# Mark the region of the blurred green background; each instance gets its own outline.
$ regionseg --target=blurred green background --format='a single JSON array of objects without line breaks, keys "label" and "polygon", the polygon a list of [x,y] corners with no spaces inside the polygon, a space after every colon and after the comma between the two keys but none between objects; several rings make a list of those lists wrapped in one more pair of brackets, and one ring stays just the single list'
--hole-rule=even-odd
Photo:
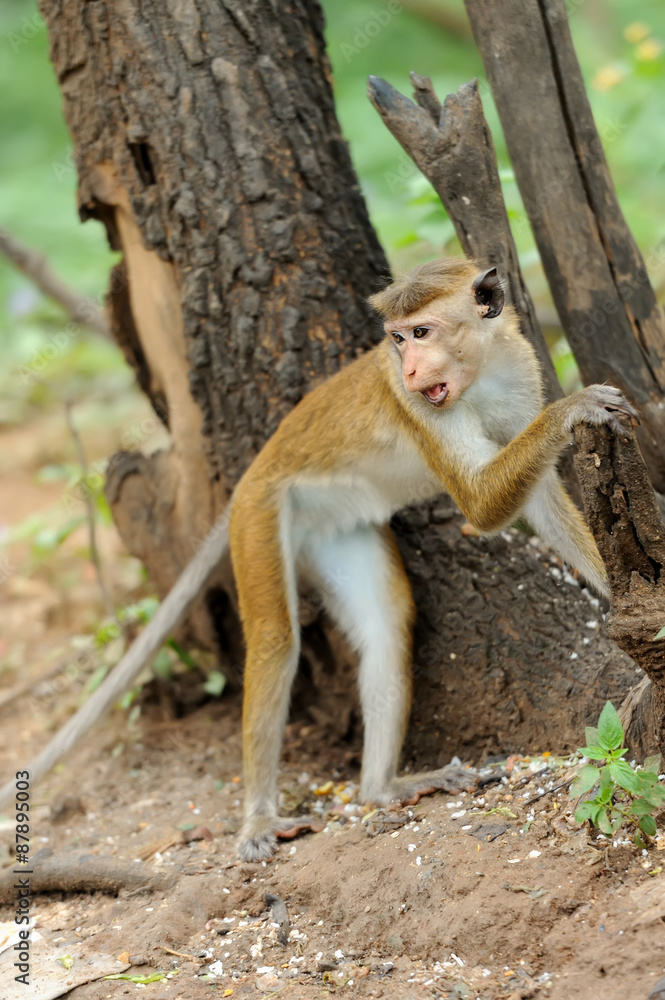
[{"label": "blurred green background", "polygon": [[[557,342],[555,317],[514,180],[498,122],[460,0],[406,0],[377,33],[364,31],[375,11],[388,9],[385,0],[324,0],[338,112],[376,227],[392,263],[401,267],[427,255],[455,249],[452,227],[433,193],[383,125],[366,98],[367,75],[380,75],[408,94],[410,69],[431,76],[440,98],[474,76],[480,77],[485,109],[495,138],[507,205],[516,229],[522,264],[568,388],[574,385],[575,371],[563,342]],[[59,91],[48,58],[47,30],[32,0],[6,0],[0,11],[0,136],[0,226],[47,254],[54,267],[79,291],[102,301],[113,256],[107,248],[102,227],[94,222],[79,224],[75,199],[76,178],[70,140],[61,115]],[[665,238],[665,7],[663,0],[568,0],[571,26],[594,111],[621,204],[645,256]],[[115,347],[83,331],[49,365],[49,381],[21,377],[22,368],[65,324],[63,313],[0,257],[0,333],[4,363],[0,372],[0,425],[13,425],[60,402],[65,392],[76,399],[86,396],[101,406],[118,405],[124,393],[131,392],[132,377]],[[665,283],[665,272],[651,275],[660,295]]]}]

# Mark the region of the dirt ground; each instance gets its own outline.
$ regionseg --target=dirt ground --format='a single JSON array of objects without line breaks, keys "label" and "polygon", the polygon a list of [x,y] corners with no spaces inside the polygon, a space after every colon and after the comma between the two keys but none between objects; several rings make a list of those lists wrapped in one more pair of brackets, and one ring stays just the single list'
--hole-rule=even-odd
[{"label": "dirt ground", "polygon": [[[329,994],[357,997],[582,1000],[664,999],[665,989],[652,993],[665,973],[665,835],[645,854],[619,836],[610,843],[574,823],[567,787],[573,773],[570,760],[549,754],[558,747],[557,732],[542,731],[539,744],[498,760],[456,747],[466,763],[485,767],[476,793],[424,798],[414,807],[364,814],[354,801],[361,737],[355,730],[330,744],[329,733],[297,703],[286,737],[280,781],[285,809],[317,812],[325,829],[283,844],[272,863],[239,864],[234,849],[243,800],[240,735],[240,694],[206,697],[196,671],[170,686],[155,681],[143,689],[140,714],[117,709],[31,793],[31,852],[35,868],[56,865],[70,892],[52,891],[32,898],[31,987],[14,982],[13,948],[3,948],[3,937],[13,926],[17,895],[3,887],[14,863],[14,826],[7,811],[0,818],[0,1000],[64,996],[84,1000],[142,995],[158,1000],[259,997],[309,1000]],[[54,567],[29,571],[20,545],[8,552],[0,595],[0,756],[3,782],[26,764],[77,705],[87,676],[58,674],[40,687],[43,672],[68,659],[70,635],[87,631],[101,614],[92,568],[80,555],[82,535],[60,550]],[[57,485],[35,486],[33,472],[43,458],[34,451],[46,428],[28,441],[3,434],[5,446],[25,450],[25,462],[0,485],[0,508],[5,524],[58,499]],[[134,561],[123,559],[112,529],[106,530],[100,543],[117,591],[140,592],[140,575]],[[75,891],[106,861],[108,890]],[[161,971],[167,976],[147,984],[98,978],[103,975],[149,976]],[[445,752],[455,754],[455,734],[447,723]],[[101,436],[93,447],[108,455],[113,445]],[[137,885],[143,876],[154,878],[152,891]]]}]

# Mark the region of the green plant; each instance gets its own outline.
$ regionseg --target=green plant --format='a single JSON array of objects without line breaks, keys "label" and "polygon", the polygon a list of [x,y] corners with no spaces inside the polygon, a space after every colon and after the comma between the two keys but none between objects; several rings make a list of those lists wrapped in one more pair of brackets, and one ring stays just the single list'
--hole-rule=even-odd
[{"label": "green plant", "polygon": [[633,830],[633,840],[640,848],[645,846],[642,836],[655,837],[657,830],[654,814],[665,802],[665,789],[658,781],[660,754],[647,758],[640,769],[636,770],[623,758],[628,751],[623,745],[624,731],[617,712],[609,700],[601,712],[597,728],[587,727],[585,733],[587,745],[578,751],[586,757],[602,765],[588,764],[581,768],[569,792],[574,799],[598,786],[595,796],[582,802],[575,811],[575,819],[581,823],[587,820],[606,835],[612,835],[624,824]]}]

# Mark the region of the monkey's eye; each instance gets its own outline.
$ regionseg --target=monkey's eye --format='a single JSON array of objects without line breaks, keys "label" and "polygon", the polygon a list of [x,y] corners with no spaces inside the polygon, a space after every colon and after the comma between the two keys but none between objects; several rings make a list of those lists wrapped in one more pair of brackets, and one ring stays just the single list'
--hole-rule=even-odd
[{"label": "monkey's eye", "polygon": [[420,339],[426,336],[429,331],[429,328],[422,326],[418,326],[413,329],[413,334],[416,339]]},{"label": "monkey's eye", "polygon": [[403,343],[405,338],[399,333],[395,332],[391,335],[393,339],[396,344],[400,344]]}]

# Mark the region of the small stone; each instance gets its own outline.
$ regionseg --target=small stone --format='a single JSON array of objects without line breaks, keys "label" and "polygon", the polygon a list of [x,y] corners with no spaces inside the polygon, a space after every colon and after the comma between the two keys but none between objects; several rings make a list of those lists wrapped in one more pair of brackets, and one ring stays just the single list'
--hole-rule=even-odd
[{"label": "small stone", "polygon": [[403,941],[400,935],[396,933],[391,933],[387,939],[386,944],[388,950],[399,956],[403,953],[404,948]]},{"label": "small stone", "polygon": [[652,990],[649,994],[647,1000],[665,1000],[665,978],[662,978],[657,982]]},{"label": "small stone", "polygon": [[260,992],[269,993],[275,990],[275,988],[279,986],[280,981],[278,976],[274,974],[266,974],[256,979],[256,987]]}]

